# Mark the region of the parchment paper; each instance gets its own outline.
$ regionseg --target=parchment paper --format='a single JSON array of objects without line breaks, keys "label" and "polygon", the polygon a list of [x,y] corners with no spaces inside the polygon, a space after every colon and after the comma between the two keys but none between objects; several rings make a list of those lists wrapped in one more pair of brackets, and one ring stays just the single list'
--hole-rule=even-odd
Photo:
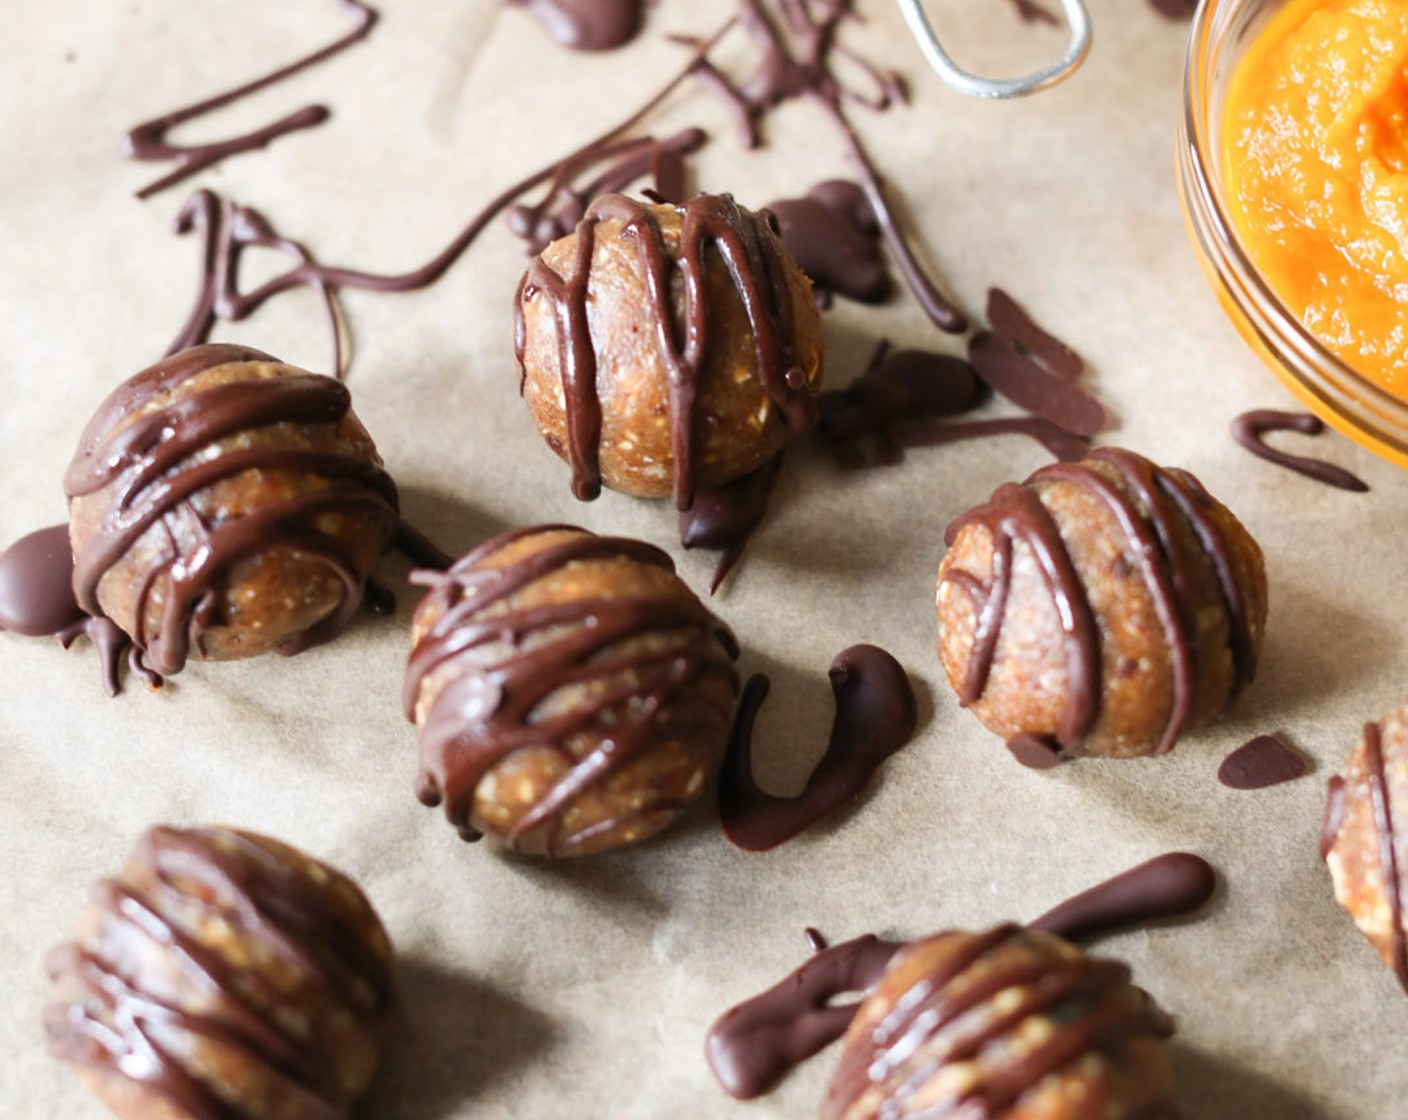
[{"label": "parchment paper", "polygon": [[[1316,850],[1325,786],[1366,721],[1403,699],[1405,494],[1402,473],[1335,436],[1313,446],[1371,482],[1367,496],[1333,491],[1250,458],[1227,437],[1228,420],[1250,406],[1294,406],[1225,322],[1186,241],[1174,190],[1173,143],[1186,31],[1135,0],[1094,0],[1097,48],[1076,80],[1034,100],[995,105],[959,99],[926,74],[893,6],[875,0],[852,42],[911,76],[912,106],[856,118],[935,267],[970,311],[999,283],[1086,355],[1116,421],[1105,439],[1193,471],[1247,523],[1267,552],[1272,608],[1260,676],[1227,721],[1158,760],[1023,771],[949,694],[934,657],[933,580],[949,519],[1046,460],[1038,446],[1016,439],[911,452],[901,467],[847,474],[805,447],[792,452],[767,522],[714,605],[743,641],[743,668],[775,678],[758,730],[765,783],[794,791],[826,741],[830,656],[857,640],[885,645],[907,665],[921,694],[922,728],[853,813],[766,856],[731,849],[706,812],[644,849],[556,867],[465,844],[414,799],[415,738],[398,707],[412,592],[391,620],[363,617],[341,641],[292,660],[192,666],[159,692],[103,696],[94,651],[0,634],[0,1116],[85,1120],[103,1111],[43,1049],[44,951],[71,932],[91,881],[118,868],[140,830],[153,823],[224,822],[277,834],[352,873],[367,889],[400,949],[402,1036],[367,1114],[398,1119],[561,1117],[765,1119],[813,1115],[836,1055],[824,1053],[765,1100],[739,1105],[717,1089],[701,1058],[704,1030],[717,1014],[803,961],[807,924],[838,940],[867,931],[902,936],[1032,917],[1075,891],[1166,849],[1202,852],[1226,878],[1206,918],[1105,942],[1179,1019],[1177,1054],[1189,1114],[1205,1118],[1377,1120],[1403,1115],[1408,1000],[1335,902]],[[202,185],[259,208],[328,261],[394,271],[421,264],[501,187],[621,117],[681,64],[667,32],[708,33],[728,6],[706,0],[667,0],[650,11],[644,36],[616,54],[586,58],[554,48],[524,12],[487,0],[397,0],[367,43],[184,134],[220,137],[318,100],[335,110],[329,124],[228,162],[142,204],[131,193],[161,169],[123,161],[117,141],[131,124],[254,76],[341,33],[345,14],[322,0],[151,0],[120,4],[5,0],[0,49],[0,435],[0,543],[65,517],[60,476],[89,412],[115,384],[160,356],[193,297],[198,245],[168,228],[188,191]],[[522,247],[497,226],[433,290],[405,296],[346,295],[356,345],[353,402],[402,487],[408,516],[456,550],[510,526],[555,519],[645,538],[670,549],[693,587],[706,588],[714,556],[681,553],[670,509],[613,495],[580,506],[517,397],[509,309]],[[672,100],[655,127],[701,122],[714,138],[698,160],[699,184],[757,206],[847,172],[838,143],[815,109],[792,105],[767,122],[765,150],[743,152],[714,98],[696,86]],[[1023,25],[1000,0],[950,0],[932,10],[965,62],[1007,73],[1060,52],[1062,33]],[[880,336],[904,345],[950,348],[905,295],[879,310],[842,304],[828,314],[830,383],[845,383]],[[1313,775],[1280,789],[1241,794],[1216,783],[1220,759],[1253,734],[1278,730],[1315,760]],[[330,362],[315,299],[304,292],[221,334],[316,369]]]}]

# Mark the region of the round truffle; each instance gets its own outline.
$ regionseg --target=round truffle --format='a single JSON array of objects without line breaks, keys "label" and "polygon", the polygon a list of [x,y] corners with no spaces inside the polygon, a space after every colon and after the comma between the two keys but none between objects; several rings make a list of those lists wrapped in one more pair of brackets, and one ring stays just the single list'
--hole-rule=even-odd
[{"label": "round truffle", "polygon": [[1129,970],[1123,963],[1092,957],[1058,937],[1007,924],[982,934],[949,931],[902,948],[854,1017],[821,1115],[824,1120],[997,1117],[1007,1120],[1160,1120],[1173,1118],[1172,1071],[1162,1040],[1173,1031],[1171,1022],[1146,993],[1129,983]]},{"label": "round truffle", "polygon": [[768,212],[753,214],[726,196],[699,196],[686,204],[646,204],[609,194],[594,201],[573,233],[550,244],[525,272],[516,296],[516,343],[523,396],[545,441],[572,467],[574,492],[584,500],[596,497],[601,486],[654,499],[672,494],[679,509],[689,508],[698,489],[714,489],[757,469],[781,451],[793,431],[814,423],[822,375],[823,333],[808,279],[795,264]]},{"label": "round truffle", "polygon": [[349,879],[321,862],[271,838],[226,828],[154,828],[143,836],[121,874],[97,883],[76,940],[53,950],[47,964],[61,1000],[45,1013],[50,1051],[78,1068],[89,1086],[121,1120],[299,1120],[347,1117],[368,1086],[385,1045],[393,1003],[392,947],[365,895]]},{"label": "round truffle", "polygon": [[1321,851],[1330,872],[1336,897],[1408,992],[1408,844],[1408,705],[1389,712],[1381,722],[1366,724],[1362,739],[1349,758],[1343,775],[1331,779]]},{"label": "round truffle", "polygon": [[1185,731],[1213,722],[1254,675],[1266,617],[1266,581],[1261,551],[1237,519],[1185,471],[1162,468],[1127,450],[1100,449],[1081,462],[1046,466],[1021,484],[1004,484],[987,503],[962,515],[950,526],[938,580],[939,656],[954,692],[1024,761],[1037,766],[1080,755],[1134,757],[1169,751]]},{"label": "round truffle", "polygon": [[646,544],[559,525],[510,532],[487,542],[445,572],[416,573],[417,581],[431,588],[416,610],[404,695],[406,711],[419,730],[421,770],[419,796],[426,805],[440,804],[467,840],[487,832],[526,852],[556,856],[587,854],[643,840],[666,826],[703,791],[724,754],[738,682],[734,638],[676,575],[668,555]]},{"label": "round truffle", "polygon": [[351,411],[348,390],[336,379],[299,370],[258,351],[231,345],[205,345],[179,352],[125,382],[103,403],[87,427],[65,477],[74,561],[73,587],[80,607],[94,616],[105,616],[129,635],[153,670],[168,675],[180,670],[188,658],[227,660],[276,651],[290,655],[339,634],[361,601],[371,572],[393,538],[398,518],[397,492],[364,428]]}]

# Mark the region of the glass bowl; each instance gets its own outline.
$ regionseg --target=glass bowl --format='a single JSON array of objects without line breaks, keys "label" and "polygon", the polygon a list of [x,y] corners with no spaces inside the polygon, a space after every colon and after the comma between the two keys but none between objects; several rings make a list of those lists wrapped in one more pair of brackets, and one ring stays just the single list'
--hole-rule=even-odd
[{"label": "glass bowl", "polygon": [[1241,245],[1227,213],[1221,166],[1221,128],[1224,94],[1242,52],[1286,0],[1202,0],[1192,23],[1177,144],[1177,166],[1180,198],[1187,226],[1205,273],[1228,316],[1244,338],[1293,394],[1328,424],[1390,461],[1408,468],[1408,404],[1353,370],[1311,334],[1266,285]]}]

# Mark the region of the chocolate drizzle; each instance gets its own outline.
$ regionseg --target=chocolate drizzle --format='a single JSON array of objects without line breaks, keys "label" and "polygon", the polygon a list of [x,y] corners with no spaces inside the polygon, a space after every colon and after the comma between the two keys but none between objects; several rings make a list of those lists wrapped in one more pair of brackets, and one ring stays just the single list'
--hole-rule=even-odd
[{"label": "chocolate drizzle", "polygon": [[679,512],[681,544],[687,549],[700,547],[722,551],[710,584],[710,595],[714,593],[740,557],[748,539],[761,522],[782,467],[783,454],[779,453],[758,469],[721,487],[700,490],[689,508]]},{"label": "chocolate drizzle", "polygon": [[[407,667],[402,703],[413,722],[425,680],[454,661],[460,669],[435,697],[421,724],[419,798],[427,806],[443,803],[447,818],[470,839],[481,830],[473,821],[475,789],[495,766],[522,747],[548,748],[559,753],[569,765],[560,782],[516,821],[506,840],[515,844],[536,830],[546,829],[545,852],[562,855],[583,838],[558,836],[556,814],[575,797],[600,786],[651,748],[662,734],[679,734],[676,701],[710,675],[722,676],[736,690],[736,644],[730,631],[691,595],[571,600],[536,606],[516,606],[512,597],[537,581],[580,561],[624,560],[674,571],[670,557],[648,544],[621,538],[599,537],[563,526],[542,526],[500,536],[465,556],[446,572],[416,572],[412,581],[427,587],[435,621],[416,644]],[[576,533],[500,567],[480,565],[506,546],[536,535],[557,532]],[[560,711],[545,704],[564,684],[602,685]],[[578,759],[569,748],[573,738],[594,732],[602,733],[587,755]],[[669,640],[648,647],[637,640],[651,634]],[[641,808],[641,813],[680,808],[656,803]]]},{"label": "chocolate drizzle", "polygon": [[619,47],[634,38],[642,25],[644,0],[508,0],[510,5],[525,8],[539,21],[553,40],[571,49],[586,51],[603,51]]},{"label": "chocolate drizzle", "polygon": [[[353,1100],[325,1035],[331,1022],[366,1032],[378,1043],[387,1027],[393,996],[391,969],[385,949],[369,938],[380,928],[365,901],[349,882],[336,892],[251,835],[225,829],[177,829],[156,827],[143,836],[123,877],[99,882],[91,900],[97,923],[80,942],[59,946],[47,959],[49,974],[63,985],[66,1002],[49,1007],[45,1019],[51,1053],[64,1061],[125,1076],[194,1120],[227,1120],[246,1115],[221,1092],[211,1073],[192,1060],[199,1048],[212,1042],[249,1065],[299,1104],[299,1115],[329,1119],[345,1116]],[[211,929],[229,929],[229,937],[258,943],[259,967],[239,963],[249,945],[211,943]],[[291,987],[298,1007],[315,1011],[311,1022],[281,1012],[288,999]],[[173,974],[145,975],[155,957]]]},{"label": "chocolate drizzle", "polygon": [[341,6],[353,12],[356,23],[354,29],[329,45],[255,80],[197,103],[142,123],[132,128],[125,137],[124,154],[133,159],[145,161],[171,160],[175,169],[136,192],[138,198],[146,198],[230,156],[261,148],[288,133],[316,126],[329,118],[330,111],[321,105],[308,106],[253,132],[224,140],[195,145],[172,144],[165,138],[171,129],[227,106],[328,59],[368,36],[379,18],[376,11],[358,0],[339,0]]},{"label": "chocolate drizzle", "polygon": [[719,807],[724,833],[737,847],[756,852],[772,849],[855,801],[879,766],[913,737],[917,719],[915,700],[907,675],[891,654],[873,645],[854,645],[836,656],[828,673],[837,707],[827,749],[798,796],[789,798],[768,795],[755,782],[752,765],[752,735],[755,718],[769,691],[769,678],[757,674],[745,684],[719,783]]},{"label": "chocolate drizzle", "polygon": [[1225,758],[1218,770],[1218,779],[1223,785],[1235,790],[1259,790],[1294,780],[1304,775],[1308,769],[1306,759],[1273,734],[1256,737],[1239,747]]},{"label": "chocolate drizzle", "polygon": [[1408,993],[1408,928],[1405,924],[1404,875],[1397,858],[1398,840],[1382,744],[1382,730],[1379,724],[1367,723],[1364,730],[1364,761],[1369,798],[1378,842],[1380,871],[1389,914],[1389,963],[1404,990]]},{"label": "chocolate drizzle", "polygon": [[[986,586],[966,571],[948,571],[943,578],[971,597],[978,616],[960,701],[967,707],[983,696],[1000,641],[1013,572],[1014,548],[1018,541],[1034,556],[1061,623],[1066,654],[1067,698],[1054,738],[1063,755],[1072,756],[1099,716],[1102,672],[1099,629],[1085,586],[1056,521],[1039,496],[1043,484],[1065,483],[1096,496],[1110,511],[1128,543],[1127,554],[1143,576],[1165,634],[1173,674],[1174,700],[1155,753],[1170,751],[1193,717],[1198,674],[1196,638],[1198,631],[1194,563],[1207,562],[1216,578],[1226,618],[1233,673],[1229,701],[1255,676],[1256,659],[1249,612],[1231,543],[1211,513],[1212,500],[1192,476],[1180,470],[1165,470],[1131,452],[1106,447],[1093,452],[1086,463],[1054,464],[1037,471],[1023,484],[1004,484],[988,503],[961,516],[949,526],[945,540],[951,545],[962,528],[981,525],[993,540],[992,576]],[[1205,556],[1195,555],[1179,538],[1185,527],[1193,533]]]},{"label": "chocolate drizzle", "polygon": [[[372,461],[345,453],[318,452],[265,443],[225,450],[210,458],[201,455],[217,441],[252,429],[281,424],[335,425],[349,413],[350,399],[346,387],[330,377],[306,374],[228,382],[168,403],[127,423],[127,417],[208,369],[228,363],[276,361],[261,352],[238,346],[212,345],[187,350],[161,362],[120,386],[100,407],[88,425],[64,479],[71,500],[116,487],[92,538],[75,558],[73,587],[78,605],[95,619],[104,615],[97,592],[104,575],[151,529],[182,509],[203,489],[246,471],[299,471],[325,479],[326,487],[305,490],[234,518],[199,518],[201,539],[183,552],[173,531],[171,551],[148,571],[135,600],[133,641],[157,672],[169,675],[180,670],[193,648],[200,653],[203,629],[217,621],[213,589],[237,561],[278,545],[322,561],[344,586],[340,606],[310,629],[286,638],[277,648],[290,655],[341,633],[363,597],[365,578],[347,543],[317,527],[320,518],[331,515],[357,516],[379,524],[387,545],[397,528],[397,493],[390,476]],[[163,575],[159,627],[148,633],[148,602]]]},{"label": "chocolate drizzle", "polygon": [[[565,452],[573,473],[572,490],[582,501],[597,497],[601,486],[598,452],[603,422],[597,380],[596,344],[591,336],[588,315],[597,227],[603,221],[621,222],[620,239],[636,246],[650,304],[642,312],[668,376],[674,501],[678,509],[689,509],[695,498],[697,476],[694,451],[699,378],[712,341],[706,265],[711,251],[721,260],[745,313],[752,334],[758,383],[792,428],[802,431],[815,420],[815,393],[792,350],[792,308],[780,239],[765,215],[755,215],[737,206],[729,196],[701,196],[673,207],[681,222],[676,249],[668,248],[658,209],[613,194],[595,199],[577,227],[575,263],[570,276],[558,275],[541,256],[526,271],[514,302],[516,354],[522,370],[526,340],[523,305],[540,298],[549,301],[555,323],[568,438]],[[676,293],[683,288],[683,308],[676,313]]]},{"label": "chocolate drizzle", "polygon": [[1367,492],[1369,485],[1347,470],[1325,461],[1281,451],[1268,445],[1263,437],[1269,432],[1290,431],[1313,436],[1321,434],[1326,426],[1319,418],[1311,414],[1266,410],[1254,410],[1238,415],[1231,424],[1231,434],[1240,445],[1258,457],[1327,485],[1352,492]]},{"label": "chocolate drizzle", "polygon": [[[707,1061],[719,1082],[734,1098],[749,1099],[769,1091],[793,1068],[845,1034],[860,1003],[832,1004],[833,1000],[847,993],[869,994],[906,943],[865,936],[816,951],[813,957],[772,988],[730,1009],[710,1026],[705,1045]],[[1215,873],[1205,861],[1188,853],[1171,853],[1149,861],[1079,895],[1031,924],[1035,927],[1083,941],[1140,922],[1183,916],[1203,906],[1215,888]],[[981,937],[983,951],[1017,935],[1018,927],[1007,925]],[[938,978],[928,988],[935,993],[944,983]],[[1030,976],[999,984],[1030,982]],[[1165,1019],[1155,1012],[1162,1029]]]}]

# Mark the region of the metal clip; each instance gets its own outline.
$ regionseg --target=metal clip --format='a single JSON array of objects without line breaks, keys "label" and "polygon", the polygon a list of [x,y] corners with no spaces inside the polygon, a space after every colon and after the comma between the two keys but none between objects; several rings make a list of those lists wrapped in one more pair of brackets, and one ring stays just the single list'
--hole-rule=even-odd
[{"label": "metal clip", "polygon": [[969,96],[990,99],[1015,98],[1045,89],[1065,79],[1082,63],[1090,48],[1092,37],[1091,20],[1082,0],[1061,0],[1070,32],[1068,46],[1061,58],[1051,65],[1028,75],[1010,79],[992,79],[976,76],[957,66],[941,46],[919,0],[897,0],[902,14],[930,66],[950,88]]}]

